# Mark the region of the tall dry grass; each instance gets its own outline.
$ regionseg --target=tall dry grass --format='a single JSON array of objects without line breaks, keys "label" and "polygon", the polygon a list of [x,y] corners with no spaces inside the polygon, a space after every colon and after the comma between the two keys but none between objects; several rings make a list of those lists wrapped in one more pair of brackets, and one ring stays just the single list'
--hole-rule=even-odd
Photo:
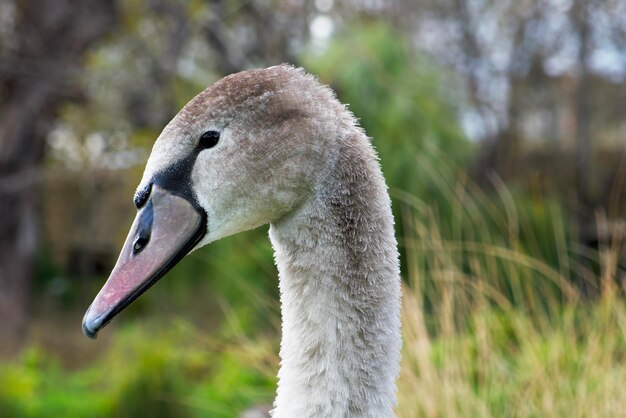
[{"label": "tall dry grass", "polygon": [[[446,162],[421,160],[420,164],[432,164],[431,181],[440,189],[451,212],[443,216],[437,208],[412,196],[396,193],[405,203],[402,243],[406,260],[402,315],[404,344],[397,413],[400,418],[435,417],[626,417],[626,308],[617,281],[619,245],[611,245],[595,254],[580,250],[572,244],[563,215],[559,209],[544,202],[520,202],[495,178],[498,199],[489,198],[460,174],[454,182],[433,167],[445,166]],[[601,283],[600,298],[592,302],[584,298],[572,283],[573,276]],[[542,210],[546,222],[536,222]],[[595,273],[586,266],[596,263]]]}]

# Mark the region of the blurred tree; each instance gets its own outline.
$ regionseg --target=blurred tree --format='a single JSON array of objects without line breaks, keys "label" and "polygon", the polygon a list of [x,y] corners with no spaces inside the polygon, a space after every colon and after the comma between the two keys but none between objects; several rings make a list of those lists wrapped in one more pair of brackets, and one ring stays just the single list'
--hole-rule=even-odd
[{"label": "blurred tree", "polygon": [[14,13],[11,31],[4,31],[0,59],[0,314],[0,341],[13,341],[9,337],[21,334],[25,329],[35,253],[37,248],[39,190],[46,135],[62,102],[81,100],[81,91],[76,81],[84,53],[113,27],[117,18],[115,0],[46,0],[42,1],[19,1],[12,3]]},{"label": "blurred tree", "polygon": [[[387,11],[399,25],[413,35],[414,42],[457,73],[466,84],[470,100],[463,118],[464,126],[474,137],[487,140],[484,155],[476,164],[479,173],[486,178],[491,170],[510,178],[525,170],[519,159],[523,154],[522,148],[527,141],[543,142],[550,141],[561,151],[578,146],[578,159],[561,158],[569,165],[567,171],[578,171],[580,197],[589,205],[584,189],[591,187],[589,178],[594,139],[622,126],[623,114],[609,119],[605,116],[612,113],[605,105],[592,106],[593,90],[608,82],[614,85],[606,100],[623,96],[626,73],[626,23],[622,17],[626,11],[626,2],[619,0],[608,1],[514,0],[427,0],[410,7],[411,0],[404,0]],[[603,124],[595,123],[601,117]]]},{"label": "blurred tree", "polygon": [[312,1],[244,1],[210,0],[203,26],[205,39],[215,55],[214,68],[224,75],[239,71],[254,66],[266,66],[279,64],[285,62],[298,63],[298,55],[308,38],[308,22],[315,11]]}]

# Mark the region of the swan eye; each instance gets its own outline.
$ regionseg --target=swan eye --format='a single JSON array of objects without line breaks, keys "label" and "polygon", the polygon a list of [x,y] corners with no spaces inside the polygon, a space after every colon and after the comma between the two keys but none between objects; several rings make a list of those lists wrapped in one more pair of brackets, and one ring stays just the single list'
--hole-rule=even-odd
[{"label": "swan eye", "polygon": [[216,131],[211,130],[203,133],[200,138],[199,143],[200,148],[205,149],[211,148],[215,146],[218,142],[219,141],[220,133]]}]

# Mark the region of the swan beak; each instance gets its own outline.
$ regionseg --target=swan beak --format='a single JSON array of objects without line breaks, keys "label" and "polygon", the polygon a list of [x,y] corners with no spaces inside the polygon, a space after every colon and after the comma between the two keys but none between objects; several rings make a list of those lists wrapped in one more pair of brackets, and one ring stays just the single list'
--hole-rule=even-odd
[{"label": "swan beak", "polygon": [[206,231],[206,214],[184,198],[176,195],[154,184],[149,198],[139,210],[115,266],[106,282],[86,312],[82,324],[83,333],[89,338],[96,338],[98,331],[111,321],[115,316],[150,287],[188,253],[189,253],[202,238]]}]

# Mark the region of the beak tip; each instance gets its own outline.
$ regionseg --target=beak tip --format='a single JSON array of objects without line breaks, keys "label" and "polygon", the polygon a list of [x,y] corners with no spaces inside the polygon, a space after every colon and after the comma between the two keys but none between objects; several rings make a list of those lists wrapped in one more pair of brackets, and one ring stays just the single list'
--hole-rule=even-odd
[{"label": "beak tip", "polygon": [[84,322],[83,321],[82,327],[82,331],[85,336],[91,339],[96,339],[97,337],[97,331],[93,330]]},{"label": "beak tip", "polygon": [[91,339],[96,339],[98,333],[99,327],[95,326],[94,321],[90,320],[90,309],[88,309],[83,319],[82,324],[82,331],[85,336]]}]

